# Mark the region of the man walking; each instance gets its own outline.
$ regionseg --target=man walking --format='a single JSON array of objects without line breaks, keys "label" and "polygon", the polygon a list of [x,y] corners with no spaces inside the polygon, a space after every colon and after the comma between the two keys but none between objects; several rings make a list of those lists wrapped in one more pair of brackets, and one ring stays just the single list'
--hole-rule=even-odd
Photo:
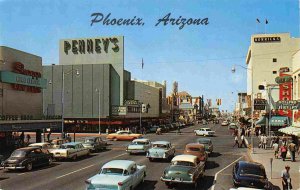
[{"label": "man walking", "polygon": [[295,158],[296,148],[296,144],[292,142],[288,145],[288,148],[291,153],[291,161],[294,162],[295,162]]},{"label": "man walking", "polygon": [[241,142],[242,140],[241,145],[240,147],[244,146],[246,149],[247,147],[245,139],[245,136],[243,134],[241,137]]},{"label": "man walking", "polygon": [[239,149],[240,146],[239,145],[238,136],[236,135],[234,140],[235,142],[236,143],[232,146],[235,147],[235,145],[237,145]]},{"label": "man walking", "polygon": [[267,149],[267,137],[264,133],[263,135],[263,139],[262,137],[263,143],[262,141],[263,145],[263,148],[266,149]]},{"label": "man walking", "polygon": [[291,190],[292,188],[291,180],[289,170],[290,170],[290,166],[286,165],[284,170],[282,170],[281,175],[282,180],[282,184],[283,190]]}]

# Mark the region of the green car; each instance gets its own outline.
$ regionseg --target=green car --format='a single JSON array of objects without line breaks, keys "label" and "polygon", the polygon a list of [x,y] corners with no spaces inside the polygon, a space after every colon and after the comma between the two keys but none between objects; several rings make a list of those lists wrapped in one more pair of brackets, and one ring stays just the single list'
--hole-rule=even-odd
[{"label": "green car", "polygon": [[196,142],[200,144],[203,144],[205,148],[205,150],[207,154],[211,154],[213,151],[213,145],[211,139],[207,138],[198,138]]},{"label": "green car", "polygon": [[204,169],[205,165],[204,162],[199,161],[197,156],[191,155],[178,155],[173,158],[171,162],[171,165],[166,168],[161,178],[162,181],[166,184],[168,188],[172,188],[174,185],[179,184],[192,185],[196,190],[198,185],[199,180],[204,174]]}]

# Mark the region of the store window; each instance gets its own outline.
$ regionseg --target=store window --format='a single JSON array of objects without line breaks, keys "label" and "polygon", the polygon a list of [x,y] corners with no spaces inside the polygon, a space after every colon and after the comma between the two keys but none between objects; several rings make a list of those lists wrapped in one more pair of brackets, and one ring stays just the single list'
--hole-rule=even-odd
[{"label": "store window", "polygon": [[273,62],[277,62],[277,58],[273,58]]}]

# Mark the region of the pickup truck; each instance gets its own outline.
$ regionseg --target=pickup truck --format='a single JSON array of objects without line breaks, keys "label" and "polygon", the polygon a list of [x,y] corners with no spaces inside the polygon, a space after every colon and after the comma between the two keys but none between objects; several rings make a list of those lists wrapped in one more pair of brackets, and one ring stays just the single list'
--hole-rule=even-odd
[{"label": "pickup truck", "polygon": [[54,159],[70,159],[75,160],[79,157],[84,156],[89,156],[90,152],[89,148],[85,148],[82,144],[81,142],[70,142],[72,143],[68,143],[62,144],[60,148],[56,149],[51,149],[50,151],[53,155]]}]

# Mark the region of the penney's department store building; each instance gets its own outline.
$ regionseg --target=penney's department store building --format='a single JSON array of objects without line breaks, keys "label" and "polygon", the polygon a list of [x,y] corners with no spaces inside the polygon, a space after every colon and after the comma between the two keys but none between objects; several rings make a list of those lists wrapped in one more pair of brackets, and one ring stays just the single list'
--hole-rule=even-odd
[{"label": "penney's department store building", "polygon": [[[44,92],[44,112],[50,116],[62,113],[62,92],[64,91],[63,101],[65,124],[65,132],[99,132],[97,131],[105,132],[107,128],[130,127],[134,125],[139,125],[139,119],[140,105],[136,104],[127,105],[128,102],[138,102],[129,100],[136,100],[150,106],[148,113],[142,113],[142,117],[144,122],[152,121],[153,118],[159,119],[161,111],[159,104],[162,100],[161,90],[155,87],[141,83],[131,81],[131,75],[129,71],[124,70],[124,36],[113,36],[111,37],[85,38],[75,39],[66,39],[60,40],[59,61],[59,65],[49,65],[43,67],[44,76],[50,81],[49,87]],[[99,128],[99,113],[100,115],[100,129]]]},{"label": "penney's department store building", "polygon": [[43,78],[42,71],[42,58],[38,56],[11,48],[3,46],[0,46],[0,110],[0,149],[12,145],[12,132],[36,132],[37,142],[41,141],[41,134],[43,130],[50,128],[59,128],[60,124],[59,120],[53,118],[57,118],[60,116],[47,117],[51,120],[44,120],[47,118],[43,116],[42,97],[42,92],[47,86],[47,82],[45,78]]}]

